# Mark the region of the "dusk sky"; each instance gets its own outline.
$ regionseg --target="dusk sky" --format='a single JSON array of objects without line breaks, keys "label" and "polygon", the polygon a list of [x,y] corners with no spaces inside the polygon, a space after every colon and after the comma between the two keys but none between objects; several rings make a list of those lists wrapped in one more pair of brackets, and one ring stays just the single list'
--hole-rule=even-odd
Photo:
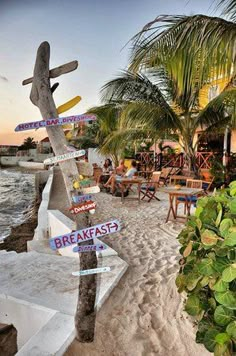
[{"label": "dusk sky", "polygon": [[19,133],[14,133],[14,128],[20,123],[41,120],[40,112],[29,100],[31,85],[22,86],[22,80],[32,76],[37,48],[45,40],[50,43],[51,49],[50,68],[75,60],[79,60],[79,66],[77,70],[50,81],[54,84],[57,80],[60,84],[54,95],[54,100],[58,106],[78,95],[82,96],[82,101],[76,106],[60,116],[65,116],[84,113],[88,108],[100,104],[100,97],[99,92],[103,84],[117,75],[119,71],[127,67],[129,55],[129,46],[123,47],[145,24],[161,14],[181,14],[192,15],[198,13],[215,15],[214,8],[215,2],[211,0],[57,0],[23,0],[0,0],[0,42],[1,46],[0,59],[0,144],[21,144],[24,138],[31,136],[37,140],[46,136],[44,129]]}]

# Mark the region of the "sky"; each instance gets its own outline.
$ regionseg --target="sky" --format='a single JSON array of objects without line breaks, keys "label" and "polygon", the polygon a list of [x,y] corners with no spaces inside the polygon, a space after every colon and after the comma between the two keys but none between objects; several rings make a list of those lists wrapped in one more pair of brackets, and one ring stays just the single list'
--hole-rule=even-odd
[{"label": "sky", "polygon": [[57,81],[61,83],[53,95],[57,107],[78,95],[82,97],[82,102],[60,116],[65,116],[81,114],[89,108],[100,104],[100,89],[108,81],[115,78],[129,64],[130,44],[125,45],[144,25],[154,19],[157,15],[168,14],[179,14],[192,15],[197,13],[215,15],[214,8],[214,0],[55,0],[0,0],[0,144],[21,144],[25,138],[31,136],[37,141],[47,136],[44,129],[15,133],[14,128],[21,123],[37,121],[42,119],[38,108],[32,104],[29,98],[31,85],[22,86],[22,81],[32,76],[38,46],[44,41],[48,41],[51,47],[50,62],[50,69],[74,60],[78,60],[79,65],[77,70],[51,80],[51,84]]}]

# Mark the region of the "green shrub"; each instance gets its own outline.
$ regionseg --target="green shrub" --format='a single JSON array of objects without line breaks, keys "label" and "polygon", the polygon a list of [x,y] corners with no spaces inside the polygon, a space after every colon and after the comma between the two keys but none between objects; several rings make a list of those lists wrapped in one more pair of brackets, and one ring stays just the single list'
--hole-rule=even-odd
[{"label": "green shrub", "polygon": [[195,213],[195,215],[190,217],[185,227],[178,236],[178,240],[182,246],[180,250],[182,257],[180,261],[180,271],[176,279],[176,283],[179,292],[187,292],[187,299],[185,303],[185,310],[197,320],[198,328],[196,335],[196,342],[204,344],[207,350],[214,353],[217,356],[226,356],[235,355],[236,349],[236,251],[236,181],[230,183],[229,188],[216,192],[213,196],[209,196],[199,199]]}]

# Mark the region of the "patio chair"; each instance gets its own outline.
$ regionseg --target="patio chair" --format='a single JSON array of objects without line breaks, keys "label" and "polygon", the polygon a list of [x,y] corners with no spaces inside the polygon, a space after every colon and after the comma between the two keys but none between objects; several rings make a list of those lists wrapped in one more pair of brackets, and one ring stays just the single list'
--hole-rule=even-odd
[{"label": "patio chair", "polygon": [[[187,179],[186,183],[186,187],[189,188],[202,189],[203,187],[203,181],[201,180],[191,179]],[[183,203],[184,205],[184,212],[186,215],[186,198],[184,197],[179,197],[176,199],[175,206],[175,212],[177,216],[177,212],[179,204]],[[191,196],[187,197],[189,203],[190,201],[192,206],[193,205],[196,206],[196,204],[198,197],[198,196],[193,195],[195,196]]]},{"label": "patio chair", "polygon": [[156,195],[159,185],[159,183],[161,175],[161,171],[155,171],[157,172],[153,172],[152,175],[151,180],[145,183],[141,187],[140,194],[142,194],[143,195],[141,199],[142,200],[144,200],[147,196],[149,202],[153,199],[160,201],[160,200]]},{"label": "patio chair", "polygon": [[177,175],[181,170],[181,168],[179,167],[166,167],[162,168],[161,172],[160,183],[164,184],[162,185],[167,185],[169,181],[171,176],[173,175]]}]

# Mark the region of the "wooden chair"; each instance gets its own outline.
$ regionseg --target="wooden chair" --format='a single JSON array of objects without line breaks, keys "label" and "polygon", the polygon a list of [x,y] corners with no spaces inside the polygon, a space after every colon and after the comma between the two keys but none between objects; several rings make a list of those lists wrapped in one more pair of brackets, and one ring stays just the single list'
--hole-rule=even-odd
[{"label": "wooden chair", "polygon": [[161,172],[160,183],[165,184],[163,185],[167,185],[172,175],[177,175],[181,170],[181,168],[179,167],[166,167],[162,168]]},{"label": "wooden chair", "polygon": [[143,195],[141,199],[142,200],[144,200],[147,196],[149,202],[153,199],[160,201],[160,200],[156,195],[159,185],[159,183],[161,175],[161,171],[157,171],[152,173],[152,176],[150,181],[148,181],[141,186],[140,194],[142,194]]},{"label": "wooden chair", "polygon": [[207,181],[203,180],[202,183],[202,187],[204,190],[205,195],[208,195],[211,188],[213,184],[214,178],[216,177],[211,177],[213,178],[209,181]]},{"label": "wooden chair", "polygon": [[[203,181],[201,180],[191,179],[187,179],[186,184],[186,186],[187,188],[202,189],[203,183]],[[184,197],[179,197],[176,199],[175,206],[175,212],[177,216],[177,212],[179,204],[183,203],[184,205],[184,212],[186,215],[186,198]],[[191,200],[191,205],[197,206],[196,205],[196,204],[198,197],[196,196],[191,196],[187,198],[189,203]]]}]

